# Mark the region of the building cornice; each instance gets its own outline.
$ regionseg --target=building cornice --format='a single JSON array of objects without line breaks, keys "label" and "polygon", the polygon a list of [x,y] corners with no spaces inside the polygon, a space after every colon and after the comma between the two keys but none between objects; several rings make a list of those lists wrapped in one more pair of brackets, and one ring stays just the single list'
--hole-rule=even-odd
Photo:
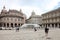
[{"label": "building cornice", "polygon": [[47,12],[41,15],[45,15],[51,13],[58,11],[60,11],[60,8],[58,8]]},{"label": "building cornice", "polygon": [[0,14],[0,17],[19,17],[24,18],[24,17],[20,15],[16,15],[8,14]]}]

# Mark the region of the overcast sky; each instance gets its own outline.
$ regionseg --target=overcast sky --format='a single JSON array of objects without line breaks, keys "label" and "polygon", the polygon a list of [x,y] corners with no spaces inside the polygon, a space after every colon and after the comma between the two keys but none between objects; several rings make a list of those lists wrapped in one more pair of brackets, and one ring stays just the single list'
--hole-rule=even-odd
[{"label": "overcast sky", "polygon": [[60,7],[60,0],[0,0],[0,12],[5,4],[7,10],[10,9],[14,9],[18,10],[22,9],[23,13],[27,15],[27,18],[30,16],[32,11],[34,10],[34,12],[38,15],[40,15],[51,10],[53,10],[59,7]]}]

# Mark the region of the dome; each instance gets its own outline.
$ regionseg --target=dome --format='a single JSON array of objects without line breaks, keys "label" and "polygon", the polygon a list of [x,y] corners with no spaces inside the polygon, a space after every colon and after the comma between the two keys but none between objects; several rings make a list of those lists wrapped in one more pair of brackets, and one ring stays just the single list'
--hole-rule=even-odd
[{"label": "dome", "polygon": [[34,11],[32,11],[32,13],[30,17],[33,17],[31,18],[36,17],[42,17],[40,15],[36,15]]},{"label": "dome", "polygon": [[32,15],[35,15],[35,13],[36,12],[32,11]]}]

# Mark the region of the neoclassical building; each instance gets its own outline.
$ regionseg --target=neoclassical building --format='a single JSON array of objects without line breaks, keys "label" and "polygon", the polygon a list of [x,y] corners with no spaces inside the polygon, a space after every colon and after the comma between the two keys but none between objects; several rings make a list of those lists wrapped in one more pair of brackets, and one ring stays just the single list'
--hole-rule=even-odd
[{"label": "neoclassical building", "polygon": [[42,14],[42,26],[44,27],[48,26],[49,27],[59,27],[60,29],[60,8],[53,10],[46,13]]},{"label": "neoclassical building", "polygon": [[30,18],[26,20],[26,23],[33,24],[39,24],[41,27],[42,23],[42,17],[40,15],[36,15],[34,11],[33,11],[30,17],[28,17]]},{"label": "neoclassical building", "polygon": [[20,28],[21,25],[25,23],[26,18],[25,13],[24,15],[20,9],[20,11],[14,10],[9,10],[7,11],[5,7],[6,6],[4,6],[0,14],[0,27],[11,28],[13,28],[19,26]]}]

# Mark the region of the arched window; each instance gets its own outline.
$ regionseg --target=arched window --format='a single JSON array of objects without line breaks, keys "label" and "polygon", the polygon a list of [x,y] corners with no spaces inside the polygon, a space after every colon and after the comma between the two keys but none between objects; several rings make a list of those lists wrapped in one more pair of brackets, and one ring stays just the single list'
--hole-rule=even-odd
[{"label": "arched window", "polygon": [[4,27],[6,27],[6,24],[4,22]]},{"label": "arched window", "polygon": [[20,26],[20,24],[17,25]]},{"label": "arched window", "polygon": [[9,27],[9,23],[7,23],[7,27]]},{"label": "arched window", "polygon": [[13,23],[11,23],[11,27],[13,27]]},{"label": "arched window", "polygon": [[17,23],[15,23],[15,27],[17,27]]}]

